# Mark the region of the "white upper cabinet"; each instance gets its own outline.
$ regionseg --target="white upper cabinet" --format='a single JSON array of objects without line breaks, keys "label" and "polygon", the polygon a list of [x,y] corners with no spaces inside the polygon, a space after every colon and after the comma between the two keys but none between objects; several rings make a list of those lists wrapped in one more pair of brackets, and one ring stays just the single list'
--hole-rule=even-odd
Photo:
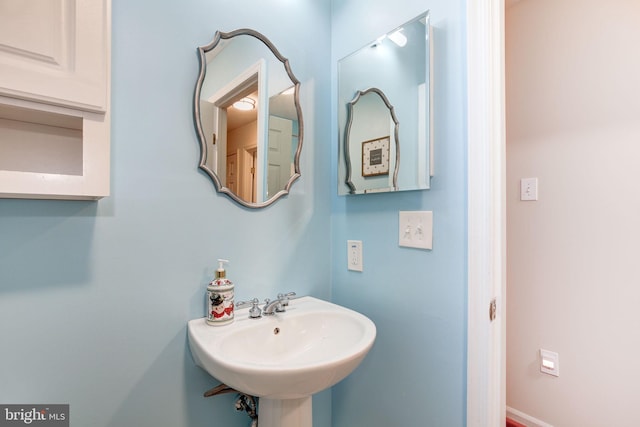
[{"label": "white upper cabinet", "polygon": [[110,59],[111,37],[111,0],[0,0],[0,197],[48,199],[98,199],[110,194]]},{"label": "white upper cabinet", "polygon": [[0,93],[7,96],[98,112],[106,112],[108,59],[105,53],[109,47],[108,14],[108,2],[103,0],[0,0]]}]

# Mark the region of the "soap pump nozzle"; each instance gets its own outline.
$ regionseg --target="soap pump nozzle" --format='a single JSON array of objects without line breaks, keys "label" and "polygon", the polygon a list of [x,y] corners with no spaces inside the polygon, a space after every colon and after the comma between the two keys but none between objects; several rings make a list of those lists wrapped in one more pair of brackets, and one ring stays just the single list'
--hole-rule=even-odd
[{"label": "soap pump nozzle", "polygon": [[225,278],[226,276],[226,272],[224,268],[224,264],[229,263],[229,261],[224,259],[219,259],[217,260],[219,264],[217,271],[216,269],[216,278]]}]

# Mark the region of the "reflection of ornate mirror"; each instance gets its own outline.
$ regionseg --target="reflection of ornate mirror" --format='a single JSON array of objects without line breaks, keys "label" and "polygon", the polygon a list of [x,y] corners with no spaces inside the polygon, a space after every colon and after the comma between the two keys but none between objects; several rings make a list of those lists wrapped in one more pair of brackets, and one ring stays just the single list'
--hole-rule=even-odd
[{"label": "reflection of ornate mirror", "polygon": [[302,144],[303,123],[299,100],[299,82],[292,73],[288,60],[282,56],[271,42],[260,33],[246,28],[226,33],[216,32],[213,41],[205,46],[198,47],[201,67],[194,94],[194,118],[201,147],[200,168],[211,177],[217,190],[246,207],[255,208],[267,206],[288,193],[293,182],[300,176],[299,161]]},{"label": "reflection of ornate mirror", "polygon": [[382,91],[376,88],[370,88],[364,91],[358,91],[355,97],[347,105],[347,123],[344,138],[346,169],[345,183],[348,185],[350,194],[361,194],[374,191],[378,192],[397,190],[397,179],[400,162],[399,139],[398,141],[399,124],[392,106]]},{"label": "reflection of ornate mirror", "polygon": [[[405,190],[429,189],[432,170],[431,116],[430,63],[430,33],[429,16],[427,12],[383,35],[338,62],[338,113],[339,133],[338,194],[342,195]],[[389,172],[386,176],[386,159],[381,155],[385,153],[387,135],[389,139]],[[358,156],[367,155],[367,150],[376,150],[373,157],[363,158],[363,167]],[[372,106],[368,106],[369,102],[365,98],[371,99]],[[398,162],[402,151],[402,163]]]}]

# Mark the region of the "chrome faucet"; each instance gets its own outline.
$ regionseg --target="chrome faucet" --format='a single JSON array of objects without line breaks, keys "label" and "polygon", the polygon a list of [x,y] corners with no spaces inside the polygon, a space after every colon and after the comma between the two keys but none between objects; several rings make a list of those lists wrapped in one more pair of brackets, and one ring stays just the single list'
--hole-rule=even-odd
[{"label": "chrome faucet", "polygon": [[286,294],[281,293],[277,295],[277,299],[273,300],[265,299],[265,304],[261,314],[267,316],[275,314],[276,312],[281,313],[286,311],[286,308],[289,304],[290,297],[297,295],[295,292],[290,292]]}]

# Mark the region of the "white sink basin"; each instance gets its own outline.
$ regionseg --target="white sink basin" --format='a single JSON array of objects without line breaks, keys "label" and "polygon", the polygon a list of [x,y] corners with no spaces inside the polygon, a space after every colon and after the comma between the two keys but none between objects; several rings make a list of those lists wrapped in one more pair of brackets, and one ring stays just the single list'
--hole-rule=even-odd
[{"label": "white sink basin", "polygon": [[358,312],[309,296],[291,300],[286,312],[255,319],[248,318],[248,308],[236,310],[234,323],[224,326],[208,326],[203,318],[191,320],[188,324],[189,343],[192,354],[197,364],[218,380],[243,393],[275,400],[306,398],[337,383],[351,373],[360,363],[373,345],[377,329],[371,320]]}]

